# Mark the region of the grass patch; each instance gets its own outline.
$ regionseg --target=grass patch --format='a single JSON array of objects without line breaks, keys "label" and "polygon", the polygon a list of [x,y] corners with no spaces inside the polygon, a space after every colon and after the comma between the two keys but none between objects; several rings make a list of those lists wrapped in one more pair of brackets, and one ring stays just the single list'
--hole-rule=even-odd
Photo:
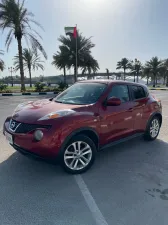
[{"label": "grass patch", "polygon": [[[19,86],[15,86],[13,87],[9,86],[5,89],[7,90],[0,91],[0,93],[20,93],[21,91],[21,87]],[[62,92],[63,90],[59,88],[51,87],[43,87],[45,88],[41,91],[38,91],[43,93],[46,92]],[[27,87],[25,92],[23,93],[35,92],[39,92],[37,91],[36,90],[34,86],[31,88],[32,87]]]}]

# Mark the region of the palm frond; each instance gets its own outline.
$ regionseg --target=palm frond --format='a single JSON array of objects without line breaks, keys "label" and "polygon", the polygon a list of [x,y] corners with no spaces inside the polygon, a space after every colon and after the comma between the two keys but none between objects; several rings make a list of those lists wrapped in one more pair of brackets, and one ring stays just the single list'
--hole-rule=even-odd
[{"label": "palm frond", "polygon": [[47,55],[44,49],[41,44],[38,40],[37,37],[41,39],[42,38],[40,34],[34,29],[31,26],[32,23],[39,27],[43,29],[41,25],[36,21],[33,19],[34,15],[31,11],[30,13],[26,7],[25,9],[25,1],[9,0],[1,0],[0,7],[0,28],[2,28],[2,30],[9,29],[9,32],[6,39],[6,45],[8,49],[12,41],[12,38],[14,35],[17,40],[25,36],[26,41],[31,43],[33,48],[37,50],[41,51],[45,58],[47,58]]}]

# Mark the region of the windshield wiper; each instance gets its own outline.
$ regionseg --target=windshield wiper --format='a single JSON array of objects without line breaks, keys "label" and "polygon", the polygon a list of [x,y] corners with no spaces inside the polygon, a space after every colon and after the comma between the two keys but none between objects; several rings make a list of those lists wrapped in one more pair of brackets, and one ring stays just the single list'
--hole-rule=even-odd
[{"label": "windshield wiper", "polygon": [[60,103],[64,103],[61,101],[55,100],[55,102]]}]

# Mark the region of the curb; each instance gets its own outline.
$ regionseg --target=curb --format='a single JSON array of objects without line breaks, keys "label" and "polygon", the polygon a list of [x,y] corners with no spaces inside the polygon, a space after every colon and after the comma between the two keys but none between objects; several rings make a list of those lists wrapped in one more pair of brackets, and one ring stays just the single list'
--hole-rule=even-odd
[{"label": "curb", "polygon": [[59,93],[60,92],[27,92],[23,93],[0,93],[0,96],[31,96],[46,95],[55,95]]},{"label": "curb", "polygon": [[151,88],[148,90],[159,90],[168,91],[168,87],[167,89],[163,88]]}]

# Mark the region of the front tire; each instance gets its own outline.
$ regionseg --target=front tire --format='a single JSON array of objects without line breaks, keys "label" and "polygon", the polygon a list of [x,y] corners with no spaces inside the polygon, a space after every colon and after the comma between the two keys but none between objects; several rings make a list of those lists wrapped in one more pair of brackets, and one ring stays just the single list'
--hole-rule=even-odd
[{"label": "front tire", "polygon": [[95,160],[96,152],[96,147],[93,141],[88,137],[84,135],[79,135],[72,138],[63,151],[61,158],[61,163],[65,171],[71,174],[80,174],[86,172],[93,164]]},{"label": "front tire", "polygon": [[150,121],[145,133],[144,138],[149,141],[153,141],[154,140],[158,137],[160,131],[161,123],[161,122],[159,118],[160,117],[154,116]]}]

